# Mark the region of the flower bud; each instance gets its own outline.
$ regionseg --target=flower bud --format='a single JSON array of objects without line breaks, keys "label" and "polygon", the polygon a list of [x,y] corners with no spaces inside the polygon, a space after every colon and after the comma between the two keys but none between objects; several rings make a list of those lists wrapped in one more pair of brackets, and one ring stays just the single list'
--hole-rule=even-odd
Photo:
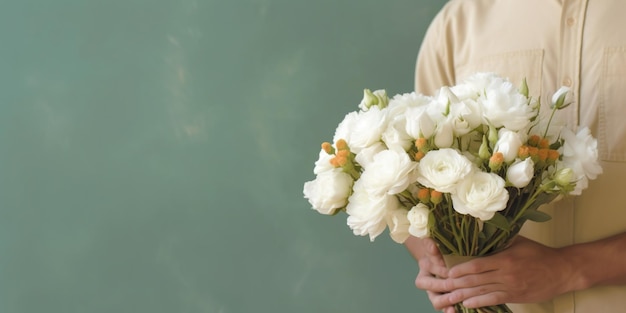
[{"label": "flower bud", "polygon": [[344,139],[340,139],[336,141],[336,146],[338,150],[344,150],[348,149],[348,147],[347,143]]},{"label": "flower bud", "polygon": [[534,170],[534,164],[530,158],[526,158],[524,161],[517,162],[510,166],[507,170],[506,177],[507,181],[511,183],[514,187],[521,188],[526,187],[533,178]]},{"label": "flower bud", "polygon": [[538,146],[541,139],[538,135],[533,135],[529,137],[528,141],[528,145],[535,147],[537,147]]},{"label": "flower bud", "polygon": [[484,134],[481,146],[480,145],[478,154],[480,159],[486,160],[490,158],[491,154],[489,150],[489,148],[486,136]]},{"label": "flower bud", "polygon": [[421,151],[419,151],[415,153],[414,157],[415,161],[419,162],[425,155],[425,153]]},{"label": "flower bud", "polygon": [[426,188],[422,188],[418,190],[417,196],[418,200],[423,203],[428,203],[430,200],[430,196],[431,192],[430,189]]},{"label": "flower bud", "polygon": [[328,142],[323,142],[321,146],[322,150],[323,150],[328,154],[334,154],[335,151],[331,144]]},{"label": "flower bud", "polygon": [[427,139],[423,137],[421,137],[415,140],[415,147],[418,148],[419,151],[424,151],[427,147]]},{"label": "flower bud", "polygon": [[502,166],[504,162],[504,157],[502,153],[501,152],[497,152],[493,154],[489,160],[489,167],[492,171],[493,172],[497,172]]},{"label": "flower bud", "polygon": [[551,108],[562,109],[568,106],[572,103],[572,97],[570,92],[570,88],[565,86],[563,86],[558,90],[556,91],[552,97],[552,99]]},{"label": "flower bud", "polygon": [[530,151],[528,146],[523,145],[523,146],[520,147],[518,151],[518,157],[521,159],[525,159],[529,157],[530,155]]},{"label": "flower bud", "polygon": [[574,180],[575,176],[573,170],[570,168],[564,168],[557,170],[557,171],[554,176],[554,180],[559,186],[564,187],[570,186],[570,185]]},{"label": "flower bud", "polygon": [[389,100],[385,90],[377,90],[373,92],[368,89],[364,89],[364,95],[359,107],[362,111],[368,111],[371,106],[378,105],[381,109],[387,107]]},{"label": "flower bud", "polygon": [[430,202],[436,205],[442,202],[443,199],[442,194],[441,192],[435,190],[431,190],[430,195]]}]

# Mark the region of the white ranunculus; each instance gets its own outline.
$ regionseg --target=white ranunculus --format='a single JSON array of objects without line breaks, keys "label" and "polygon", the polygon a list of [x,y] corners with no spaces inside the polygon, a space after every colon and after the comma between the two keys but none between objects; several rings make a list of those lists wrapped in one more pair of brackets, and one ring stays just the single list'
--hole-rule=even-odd
[{"label": "white ranunculus", "polygon": [[340,169],[332,169],[334,170],[321,172],[313,181],[305,182],[303,190],[304,196],[309,202],[315,210],[322,214],[333,214],[335,210],[346,206],[347,201],[354,181],[351,176],[345,173]]},{"label": "white ranunculus", "polygon": [[387,225],[388,223],[390,237],[397,243],[404,243],[408,239],[410,235],[409,231],[410,223],[407,217],[407,210],[404,208],[399,208],[393,210],[388,213],[387,218]]},{"label": "white ranunculus", "polygon": [[384,150],[373,156],[372,162],[364,169],[359,180],[363,182],[363,186],[370,194],[387,194],[391,195],[399,193],[405,190],[410,183],[415,180],[414,172],[416,168],[416,163],[412,161],[404,150],[400,149],[393,149],[391,150]]},{"label": "white ranunculus", "polygon": [[418,203],[417,205],[411,208],[407,215],[408,221],[410,222],[409,233],[414,236],[420,238],[424,238],[429,236],[429,229],[428,225],[430,212],[428,207],[422,203]]},{"label": "white ranunculus", "polygon": [[374,106],[365,112],[352,112],[346,115],[346,116],[336,129],[333,141],[336,142],[340,139],[345,139],[351,151],[358,154],[363,149],[381,140],[382,132],[386,129],[387,123],[386,114],[384,108],[382,111],[378,106]]},{"label": "white ranunculus", "polygon": [[449,148],[444,149],[429,151],[420,161],[418,165],[418,182],[425,186],[436,190],[443,193],[455,190],[457,184],[473,171],[473,164],[467,158],[460,154],[457,150]]},{"label": "white ranunculus", "polygon": [[333,139],[335,143],[340,139],[344,139],[345,141],[349,143],[350,136],[356,122],[359,117],[359,112],[354,111],[345,115],[343,120],[339,124],[336,129]]},{"label": "white ranunculus", "polygon": [[509,196],[508,192],[505,187],[505,180],[496,174],[477,171],[457,185],[456,189],[451,195],[453,206],[456,211],[461,214],[467,214],[484,221],[490,220],[496,212],[503,210],[506,206]]},{"label": "white ranunculus", "polygon": [[406,131],[406,120],[403,115],[401,116],[390,117],[386,130],[382,134],[382,140],[388,148],[400,148],[406,151],[414,144],[414,139],[409,136]]},{"label": "white ranunculus", "polygon": [[516,131],[526,128],[536,113],[532,106],[528,104],[528,98],[518,92],[510,82],[504,81],[505,82],[494,84],[493,82],[485,91],[484,96],[480,97],[478,102],[482,107],[483,116],[485,120],[485,125],[490,123],[497,128],[504,127],[511,130]]},{"label": "white ranunculus", "polygon": [[453,91],[458,95],[462,95],[466,96],[471,97],[471,95],[479,95],[485,92],[490,86],[503,84],[506,81],[501,77],[494,73],[490,72],[477,72],[466,78],[459,84],[453,87]]},{"label": "white ranunculus", "polygon": [[474,100],[468,99],[451,105],[451,111],[449,117],[451,121],[455,136],[461,136],[467,134],[475,129],[482,123],[482,113],[478,104]]},{"label": "white ranunculus", "polygon": [[389,112],[394,115],[401,115],[409,108],[427,106],[432,100],[432,98],[415,92],[410,93],[396,94],[390,101],[388,106]]},{"label": "white ranunculus", "polygon": [[518,188],[522,188],[528,185],[531,180],[532,180],[534,172],[534,163],[531,158],[527,158],[522,161],[519,160],[514,163],[507,169],[506,178],[511,184],[513,186]]},{"label": "white ranunculus", "polygon": [[520,148],[523,144],[523,140],[518,132],[509,130],[505,128],[501,128],[498,132],[498,139],[496,143],[494,148],[494,152],[501,152],[506,163],[512,162],[517,156]]},{"label": "white ranunculus", "polygon": [[377,142],[363,149],[355,156],[355,160],[358,164],[364,168],[367,168],[373,161],[375,155],[384,150],[386,150],[385,144],[381,142]]},{"label": "white ranunculus", "polygon": [[562,128],[561,136],[564,140],[563,151],[562,153],[563,157],[562,162],[564,167],[568,167],[572,169],[578,180],[575,189],[571,194],[578,195],[587,187],[589,179],[594,179],[603,172],[598,160],[597,140],[591,136],[590,130],[586,127],[581,127],[575,135],[569,128]]},{"label": "white ranunculus", "polygon": [[390,211],[397,209],[400,205],[398,199],[394,196],[385,194],[379,195],[373,195],[368,192],[362,186],[362,182],[360,179],[355,182],[353,189],[354,193],[349,197],[345,212],[349,215],[347,221],[348,226],[352,229],[355,235],[364,236],[369,235],[371,242],[386,229],[387,224],[386,217]]},{"label": "white ranunculus", "polygon": [[406,123],[406,133],[413,138],[416,139],[421,137],[428,138],[432,136],[435,130],[436,125],[430,116],[427,111],[427,107],[421,106],[423,107],[414,107],[407,109],[405,113]]}]

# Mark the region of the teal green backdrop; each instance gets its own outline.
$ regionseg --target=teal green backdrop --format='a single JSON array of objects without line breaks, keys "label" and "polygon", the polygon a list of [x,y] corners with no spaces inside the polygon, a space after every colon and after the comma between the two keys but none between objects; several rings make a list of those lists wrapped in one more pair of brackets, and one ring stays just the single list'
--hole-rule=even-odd
[{"label": "teal green backdrop", "polygon": [[372,312],[434,312],[424,293],[413,286],[417,267],[403,246],[393,243],[385,233],[372,244],[367,238],[354,236],[346,225],[345,215],[323,216],[312,210],[302,194],[303,182],[311,180],[320,142],[332,139],[335,126],[361,100],[363,88],[386,88],[390,94],[412,91],[415,58],[427,26],[445,0],[2,0],[0,12],[0,313],[135,313]]}]

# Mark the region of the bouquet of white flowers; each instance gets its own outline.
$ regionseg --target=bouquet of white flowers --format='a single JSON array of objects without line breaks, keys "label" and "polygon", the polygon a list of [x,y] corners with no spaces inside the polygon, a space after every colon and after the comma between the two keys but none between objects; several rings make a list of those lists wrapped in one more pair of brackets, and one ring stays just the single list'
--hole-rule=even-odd
[{"label": "bouquet of white flowers", "polygon": [[[385,90],[365,91],[358,110],[347,114],[335,131],[333,143],[324,142],[314,169],[315,179],[304,184],[304,196],[319,213],[333,215],[341,211],[347,212],[347,223],[356,235],[368,236],[372,241],[388,227],[392,240],[402,244],[410,235],[422,238],[431,237],[437,244],[444,258],[450,259],[454,256],[483,256],[505,249],[526,221],[547,221],[551,217],[537,208],[563,195],[578,195],[602,170],[597,160],[597,143],[586,127],[575,132],[564,126],[551,125],[555,112],[569,105],[569,89],[562,86],[551,99],[551,110],[543,114],[538,101],[529,97],[526,83],[518,90],[507,80],[492,73],[477,73],[456,86],[441,88],[433,98],[416,93],[400,94],[388,99]],[[511,312],[505,305],[470,310],[457,303],[456,308],[458,312]]]}]

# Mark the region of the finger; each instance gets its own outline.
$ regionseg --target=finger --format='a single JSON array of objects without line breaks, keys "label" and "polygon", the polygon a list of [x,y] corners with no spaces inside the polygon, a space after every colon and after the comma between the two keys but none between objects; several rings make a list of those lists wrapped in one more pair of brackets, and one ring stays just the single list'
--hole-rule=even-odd
[{"label": "finger", "polygon": [[439,277],[440,278],[447,278],[448,276],[448,268],[444,265],[442,261],[441,262],[436,258],[432,257],[427,259],[422,262],[420,262],[420,269],[423,269],[435,276]]},{"label": "finger", "polygon": [[415,283],[416,287],[423,290],[439,293],[448,292],[452,290],[446,287],[446,280],[441,279],[428,275],[418,274],[417,279],[416,277]]},{"label": "finger", "polygon": [[500,291],[495,291],[497,292],[492,292],[474,297],[469,298],[463,301],[463,305],[468,308],[477,308],[486,306],[490,306],[502,304],[508,302],[508,296],[506,292]]},{"label": "finger", "polygon": [[490,257],[483,257],[459,264],[451,268],[448,272],[448,276],[452,278],[456,278],[468,275],[485,273],[500,269],[498,259],[494,256]]},{"label": "finger", "polygon": [[440,310],[445,311],[452,307],[452,312],[454,312],[453,306],[457,303],[461,302],[456,296],[451,293],[443,293],[427,292],[431,303],[436,310]]},{"label": "finger", "polygon": [[[502,297],[508,294],[502,289],[502,284],[489,284],[471,288],[463,288],[457,289],[447,294],[448,300],[451,303],[458,303],[462,302],[464,304],[469,303],[478,307],[503,303]],[[491,304],[482,304],[485,302],[489,302]],[[443,301],[444,300],[438,299],[436,301]],[[437,302],[442,303],[444,302]]]}]

